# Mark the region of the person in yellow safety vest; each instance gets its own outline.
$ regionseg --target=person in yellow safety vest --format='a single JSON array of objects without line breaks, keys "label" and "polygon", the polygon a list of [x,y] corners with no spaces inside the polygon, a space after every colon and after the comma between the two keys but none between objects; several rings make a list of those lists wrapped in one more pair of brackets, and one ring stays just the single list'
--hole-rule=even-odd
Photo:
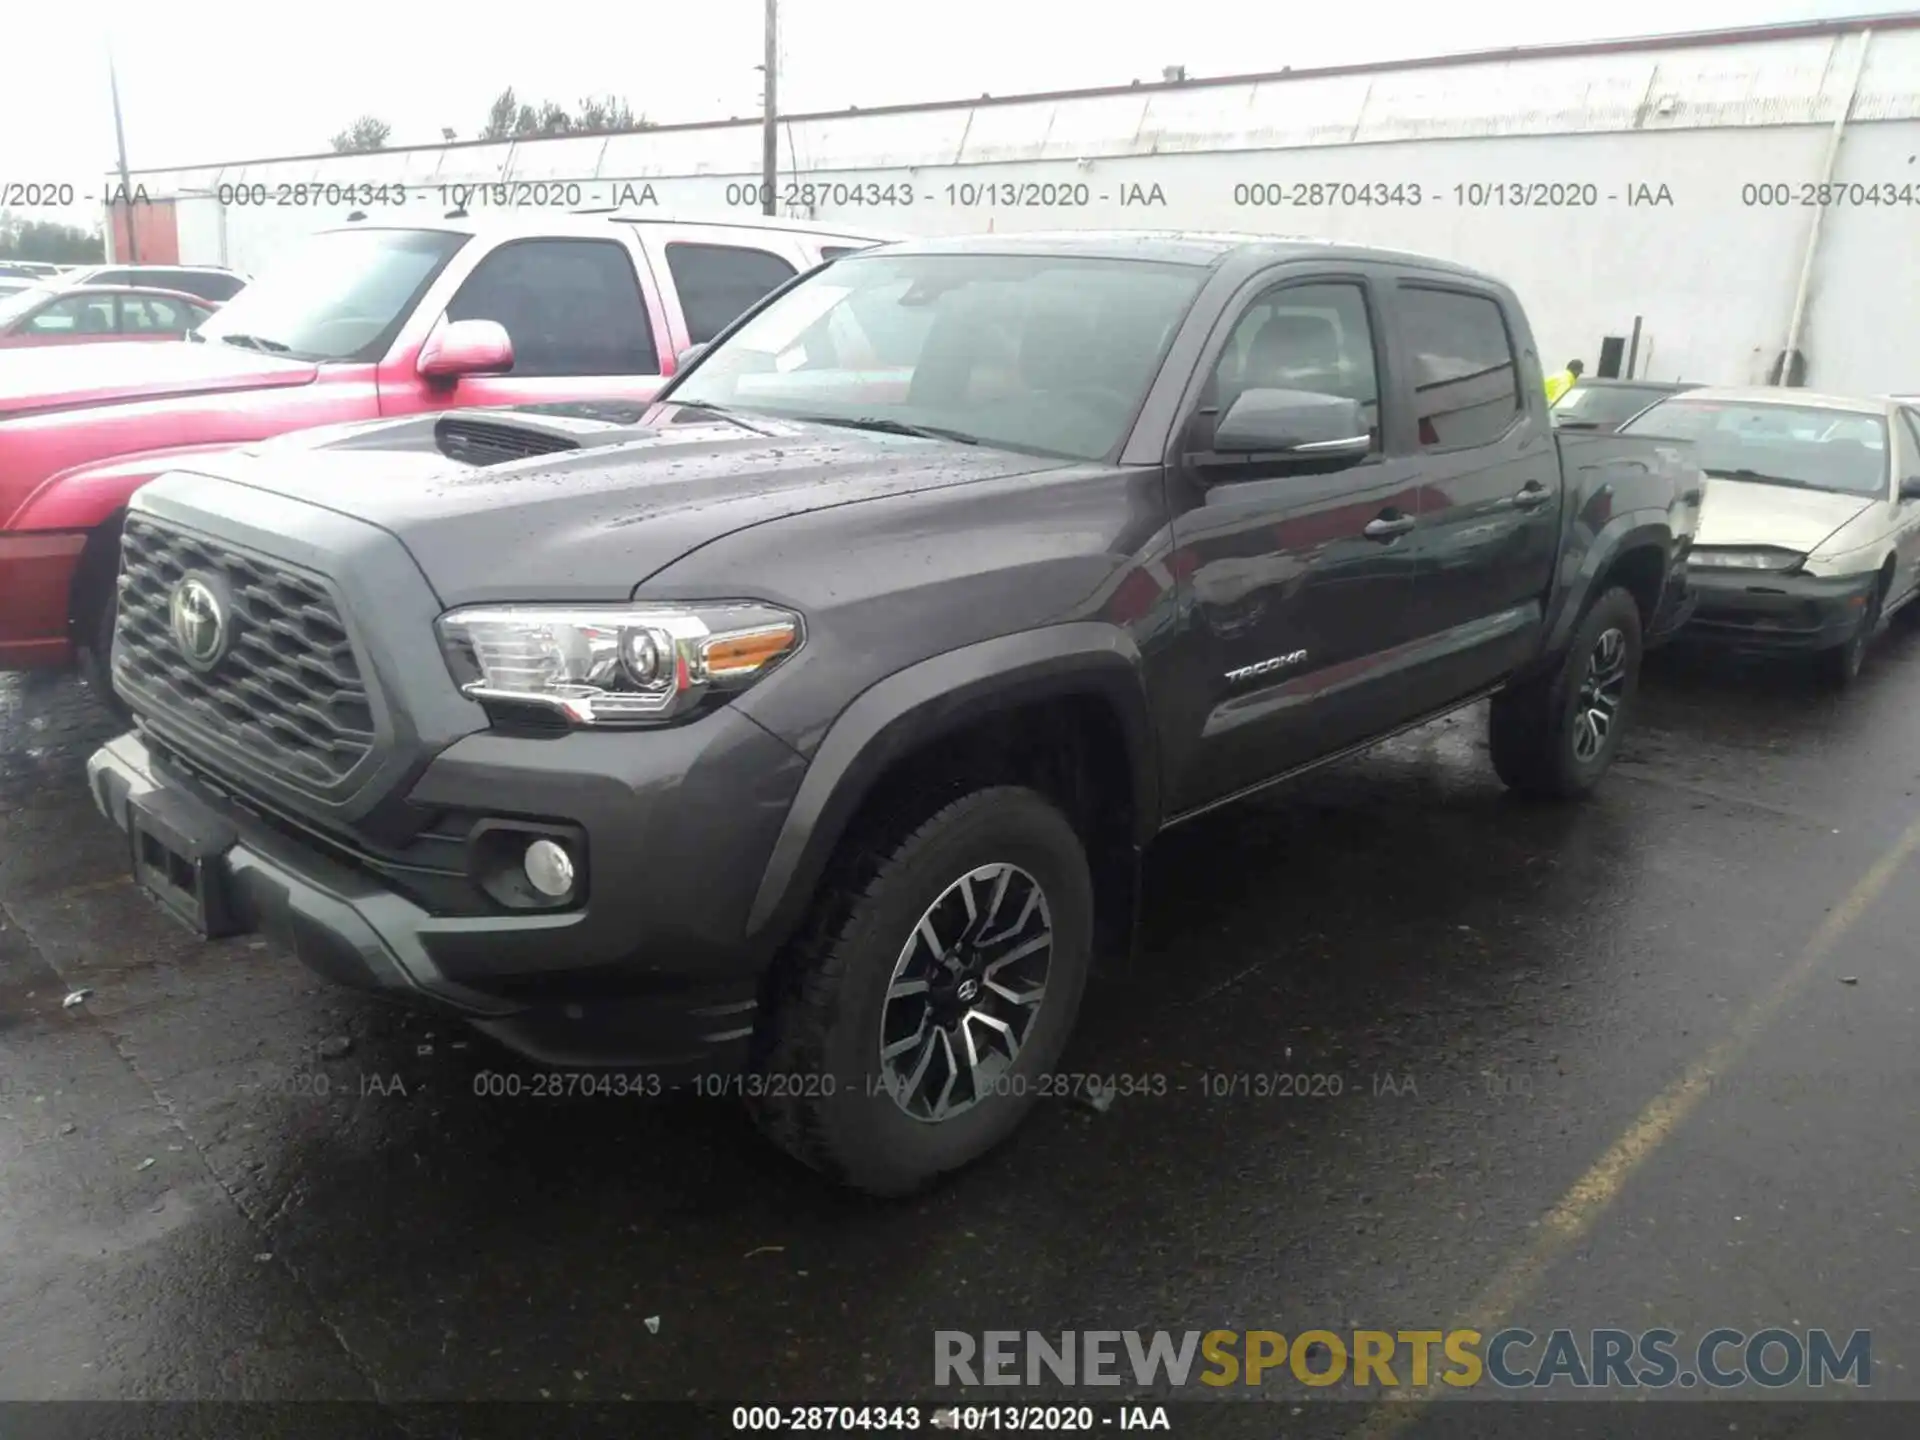
[{"label": "person in yellow safety vest", "polygon": [[1545,384],[1547,399],[1550,406],[1559,400],[1566,392],[1572,388],[1584,369],[1583,362],[1577,358],[1569,361],[1563,370],[1547,377]]}]

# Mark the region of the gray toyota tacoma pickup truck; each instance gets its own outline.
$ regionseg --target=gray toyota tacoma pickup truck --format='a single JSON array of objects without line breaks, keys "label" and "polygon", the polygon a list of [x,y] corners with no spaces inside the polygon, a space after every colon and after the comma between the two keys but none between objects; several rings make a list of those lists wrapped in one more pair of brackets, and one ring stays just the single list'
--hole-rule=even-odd
[{"label": "gray toyota tacoma pickup truck", "polygon": [[138,492],[125,528],[112,678],[138,725],[91,757],[89,781],[145,888],[208,937],[265,930],[330,979],[455,1015],[538,1061],[729,1076],[776,1141],[843,1184],[899,1195],[984,1153],[1015,1129],[1062,1055],[1095,960],[1128,950],[1142,853],[1159,832],[1488,695],[1492,765],[1513,789],[1563,799],[1588,792],[1616,754],[1644,648],[1680,621],[1702,481],[1685,443],[1554,434],[1533,336],[1512,291],[1487,275],[1419,256],[1261,237],[1087,232],[907,242],[839,259],[797,278],[730,326],[649,405],[456,411],[285,437],[167,474]]}]

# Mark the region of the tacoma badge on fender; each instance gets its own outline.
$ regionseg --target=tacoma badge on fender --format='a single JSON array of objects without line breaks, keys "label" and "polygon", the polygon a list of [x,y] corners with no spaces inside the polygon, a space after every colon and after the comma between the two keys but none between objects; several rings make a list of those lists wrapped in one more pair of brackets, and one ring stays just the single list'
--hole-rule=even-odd
[{"label": "tacoma badge on fender", "polygon": [[1302,663],[1309,657],[1305,648],[1282,655],[1273,657],[1226,672],[1226,679],[1232,683]]}]

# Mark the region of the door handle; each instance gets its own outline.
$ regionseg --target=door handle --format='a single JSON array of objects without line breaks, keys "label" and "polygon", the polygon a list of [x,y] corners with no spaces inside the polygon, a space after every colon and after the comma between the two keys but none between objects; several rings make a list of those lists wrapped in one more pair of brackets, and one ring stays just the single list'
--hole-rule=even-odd
[{"label": "door handle", "polygon": [[1390,540],[1408,532],[1414,528],[1417,522],[1414,517],[1395,514],[1391,515],[1383,514],[1368,523],[1363,529],[1363,533],[1367,538],[1379,540]]},{"label": "door handle", "polygon": [[1536,482],[1531,482],[1524,488],[1511,498],[1511,504],[1522,509],[1533,509],[1543,504],[1549,499],[1549,492]]}]

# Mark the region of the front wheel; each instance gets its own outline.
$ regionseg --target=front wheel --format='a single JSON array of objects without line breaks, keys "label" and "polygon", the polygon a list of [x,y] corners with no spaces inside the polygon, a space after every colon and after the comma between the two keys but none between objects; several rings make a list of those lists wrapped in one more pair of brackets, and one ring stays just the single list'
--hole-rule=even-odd
[{"label": "front wheel", "polygon": [[111,676],[111,652],[117,621],[117,584],[118,530],[115,526],[103,548],[89,549],[78,592],[79,619],[78,636],[80,670],[90,692],[121,724],[132,728],[133,714],[114,688]]},{"label": "front wheel", "polygon": [[985,1154],[1010,1135],[1037,1099],[1073,1028],[1091,964],[1094,892],[1084,850],[1072,825],[1048,799],[1024,787],[994,786],[955,799],[898,840],[853,846],[861,858],[841,868],[783,969],[785,984],[767,1007],[751,1108],[763,1131],[790,1154],[845,1185],[884,1197],[907,1194]]},{"label": "front wheel", "polygon": [[1495,769],[1506,786],[1524,794],[1557,799],[1577,798],[1593,790],[1613,761],[1637,684],[1643,648],[1639,606],[1629,591],[1616,587],[1602,594],[1582,620],[1559,668],[1548,676],[1504,690],[1491,701],[1490,748]]},{"label": "front wheel", "polygon": [[1855,632],[1843,645],[1822,652],[1819,658],[1827,682],[1835,688],[1848,688],[1859,678],[1867,652],[1878,629],[1885,587],[1884,582],[1875,591]]}]

